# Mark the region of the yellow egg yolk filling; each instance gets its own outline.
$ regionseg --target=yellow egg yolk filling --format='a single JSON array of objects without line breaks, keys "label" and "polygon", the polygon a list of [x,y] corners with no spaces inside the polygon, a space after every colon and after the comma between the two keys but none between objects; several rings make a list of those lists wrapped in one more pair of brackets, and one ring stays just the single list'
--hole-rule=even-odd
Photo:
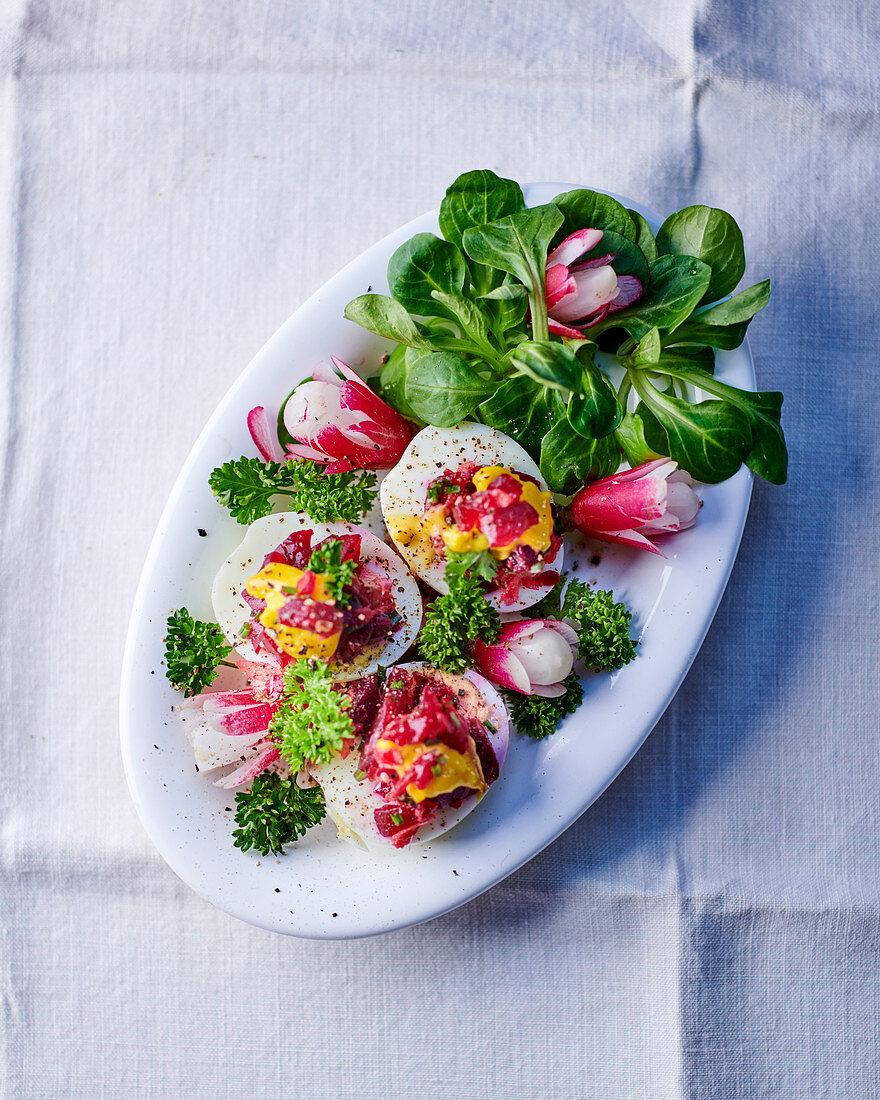
[{"label": "yellow egg yolk filling", "polygon": [[291,596],[299,596],[304,599],[331,605],[336,604],[326,590],[327,575],[321,573],[313,574],[315,580],[313,590],[306,595],[300,592],[298,586],[306,571],[281,563],[270,563],[247,581],[247,591],[251,596],[266,601],[266,607],[259,616],[259,622],[272,633],[273,639],[278,647],[290,656],[328,661],[335,655],[341,635],[341,630],[330,634],[321,634],[278,622],[278,613]]},{"label": "yellow egg yolk filling", "polygon": [[427,744],[421,743],[401,745],[387,739],[377,739],[376,748],[385,752],[397,751],[403,759],[399,764],[382,764],[386,769],[395,771],[400,777],[412,766],[413,762],[426,753],[438,751],[443,755],[437,766],[439,770],[427,787],[421,788],[409,783],[406,789],[408,795],[416,803],[454,790],[460,787],[468,787],[482,794],[488,789],[484,779],[482,768],[474,746],[472,754],[464,755],[442,743]]},{"label": "yellow egg yolk filling", "polygon": [[501,547],[490,547],[488,537],[475,527],[467,532],[454,525],[448,525],[436,515],[431,521],[431,513],[442,512],[442,507],[430,511],[426,517],[426,522],[434,522],[448,550],[458,553],[473,551],[489,550],[492,556],[499,560],[506,560],[518,545],[528,546],[539,553],[550,548],[553,533],[552,492],[543,492],[537,484],[521,477],[509,468],[496,466],[486,466],[477,470],[471,479],[477,491],[486,490],[494,479],[501,475],[508,475],[521,485],[520,499],[533,507],[537,514],[537,521],[509,544]]}]

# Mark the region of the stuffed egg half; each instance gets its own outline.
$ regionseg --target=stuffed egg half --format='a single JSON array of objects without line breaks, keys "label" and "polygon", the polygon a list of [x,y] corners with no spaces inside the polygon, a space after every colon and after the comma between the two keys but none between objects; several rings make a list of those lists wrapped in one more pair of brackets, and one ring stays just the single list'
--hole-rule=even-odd
[{"label": "stuffed egg half", "polygon": [[493,581],[487,581],[486,599],[501,611],[520,611],[540,600],[559,579],[563,563],[562,539],[554,530],[552,495],[533,460],[519,444],[494,428],[479,424],[465,424],[449,429],[426,427],[414,438],[395,467],[384,477],[380,489],[383,518],[395,545],[413,572],[438,592],[448,592],[444,576],[448,554],[482,550],[492,558],[497,572]]},{"label": "stuffed egg half", "polygon": [[408,663],[388,670],[383,696],[365,744],[327,763],[309,765],[309,776],[322,787],[329,816],[335,821],[340,836],[372,851],[430,841],[458,824],[479,802],[498,775],[507,753],[510,725],[507,710],[499,693],[484,677],[470,670],[460,675],[447,674],[422,663]]},{"label": "stuffed egg half", "polygon": [[[349,523],[317,523],[302,513],[271,514],[256,521],[216,575],[211,593],[215,615],[224,636],[244,660],[283,666],[299,658],[328,661],[337,680],[344,681],[371,674],[399,659],[413,643],[422,621],[422,600],[415,580],[397,554],[369,530]],[[313,551],[330,540],[342,543],[336,555],[356,563],[341,600],[334,597],[333,574],[308,567]]]}]

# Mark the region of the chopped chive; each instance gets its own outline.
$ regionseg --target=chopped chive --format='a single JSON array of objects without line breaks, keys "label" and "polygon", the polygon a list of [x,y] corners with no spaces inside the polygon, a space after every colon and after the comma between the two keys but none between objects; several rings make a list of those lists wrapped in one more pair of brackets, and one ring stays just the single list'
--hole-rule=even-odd
[{"label": "chopped chive", "polygon": [[394,825],[398,826],[403,824],[403,815],[399,813],[393,813],[391,816],[391,820]]},{"label": "chopped chive", "polygon": [[238,636],[244,639],[248,637],[252,631],[252,624],[246,621],[241,627],[238,632]]},{"label": "chopped chive", "polygon": [[353,774],[357,780],[362,780],[366,778],[366,772],[360,769],[359,769]]}]

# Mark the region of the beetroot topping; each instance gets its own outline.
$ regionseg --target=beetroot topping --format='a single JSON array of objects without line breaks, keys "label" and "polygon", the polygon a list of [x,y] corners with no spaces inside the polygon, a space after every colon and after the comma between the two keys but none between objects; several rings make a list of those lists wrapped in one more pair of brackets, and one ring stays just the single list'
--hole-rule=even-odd
[{"label": "beetroot topping", "polygon": [[344,611],[330,604],[320,602],[310,597],[290,596],[278,611],[277,616],[278,622],[287,626],[321,635],[329,636],[342,631],[344,619]]},{"label": "beetroot topping", "polygon": [[361,565],[353,576],[350,585],[345,588],[350,601],[343,611],[343,629],[337,653],[340,660],[350,661],[376,642],[389,638],[400,626],[402,621],[393,596],[393,583],[388,577],[373,570],[367,565]]},{"label": "beetroot topping", "polygon": [[[312,547],[312,530],[294,532],[265,557],[259,571],[249,582],[241,596],[253,612],[248,635],[257,653],[265,653],[277,659],[283,667],[299,656],[349,663],[370,647],[388,640],[403,625],[393,594],[393,585],[388,577],[360,561],[361,536],[354,533],[328,537]],[[341,588],[342,596],[337,599],[327,587],[334,579],[309,569],[314,551],[333,543],[341,544],[337,561],[357,563],[357,567]]]},{"label": "beetroot topping", "polygon": [[479,467],[468,461],[454,471],[448,469],[428,487],[423,520],[430,526],[432,546],[440,557],[471,551],[487,551],[497,564],[497,576],[489,583],[489,590],[499,593],[501,603],[513,603],[522,588],[541,588],[555,583],[559,576],[553,571],[545,569],[556,557],[562,541],[553,530],[552,497],[533,477],[502,467]]},{"label": "beetroot topping", "polygon": [[340,687],[349,695],[351,701],[346,712],[351,719],[355,737],[366,737],[376,717],[381,701],[381,689],[379,677],[375,674],[347,682]]},{"label": "beetroot topping", "polygon": [[420,827],[446,808],[457,808],[468,796],[481,795],[497,777],[500,768],[480,718],[464,711],[460,698],[467,693],[451,687],[447,677],[422,671],[391,669],[388,674],[384,696],[362,755],[361,766],[383,803],[374,813],[377,830],[397,847],[406,846]]},{"label": "beetroot topping", "polygon": [[312,530],[291,532],[278,547],[265,557],[261,567],[262,568],[271,563],[287,564],[303,570],[307,569],[311,553]]}]

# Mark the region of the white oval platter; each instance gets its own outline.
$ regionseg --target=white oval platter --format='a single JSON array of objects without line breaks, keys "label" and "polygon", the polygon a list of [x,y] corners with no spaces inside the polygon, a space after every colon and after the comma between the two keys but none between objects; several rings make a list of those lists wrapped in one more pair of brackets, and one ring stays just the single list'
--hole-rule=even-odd
[{"label": "white oval platter", "polygon": [[[207,484],[211,470],[227,460],[255,453],[244,420],[249,409],[260,404],[273,412],[292,387],[332,353],[355,368],[371,369],[389,345],[343,318],[346,302],[369,289],[387,293],[386,265],[395,248],[417,232],[437,231],[437,211],[411,221],[366,251],[319,290],[276,333],[234,383],[197,440],[173,488],[150,549],[135,600],[124,659],[120,703],[121,740],[126,776],[139,814],[151,838],[172,869],[199,894],[232,915],[266,929],[307,938],[356,938],[404,928],[448,912],[501,881],[548,845],[587,809],[635,754],[679,688],[712,622],[735,558],[748,510],[752,480],[746,468],[725,483],[700,489],[704,504],[695,527],[665,542],[666,559],[636,550],[590,544],[575,549],[567,564],[578,577],[609,587],[634,610],[634,626],[641,640],[638,659],[619,672],[587,678],[583,705],[550,739],[539,743],[515,734],[499,781],[460,826],[432,843],[376,856],[338,839],[327,821],[278,858],[240,852],[232,843],[234,796],[197,773],[175,709],[181,699],[164,678],[163,639],[168,614],[183,604],[198,618],[212,619],[210,592],[215,571],[241,539],[244,532],[215,501]],[[717,373],[731,384],[754,389],[754,371],[747,344],[734,352],[717,354]],[[547,183],[526,187],[527,205],[540,205],[574,185]],[[657,226],[660,218],[623,197]]]}]

